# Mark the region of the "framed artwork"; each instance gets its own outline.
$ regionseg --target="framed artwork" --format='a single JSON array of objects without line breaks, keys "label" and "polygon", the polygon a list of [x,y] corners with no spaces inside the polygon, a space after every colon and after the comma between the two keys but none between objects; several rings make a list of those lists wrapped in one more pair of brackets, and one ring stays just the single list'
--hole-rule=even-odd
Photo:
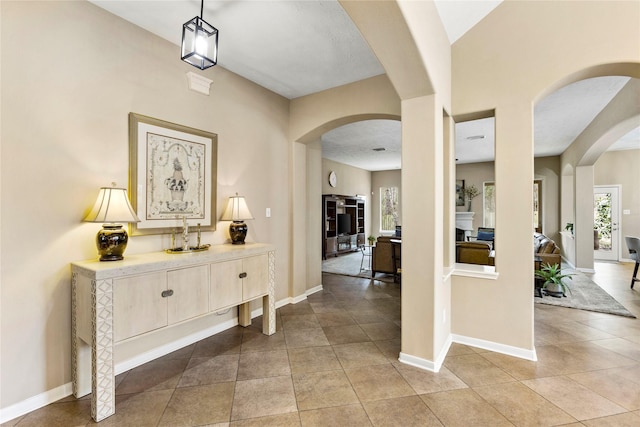
[{"label": "framed artwork", "polygon": [[160,120],[130,112],[129,117],[130,168],[129,189],[132,204],[141,222],[130,224],[130,235],[160,234],[169,233],[176,227],[181,226],[184,217],[192,227],[199,223],[202,231],[214,231],[216,226],[217,154],[217,135],[212,133]]},{"label": "framed artwork", "polygon": [[456,180],[456,206],[465,206],[465,197],[464,193],[465,185],[465,181],[463,180]]}]

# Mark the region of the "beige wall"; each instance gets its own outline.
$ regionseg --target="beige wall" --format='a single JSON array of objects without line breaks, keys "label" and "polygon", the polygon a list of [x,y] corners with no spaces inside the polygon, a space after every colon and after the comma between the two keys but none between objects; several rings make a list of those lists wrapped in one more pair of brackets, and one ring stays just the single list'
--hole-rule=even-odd
[{"label": "beige wall", "polygon": [[[371,204],[371,199],[369,195],[371,191],[371,178],[372,172],[323,158],[322,161],[322,194],[353,195],[360,195],[365,196],[367,204]],[[328,176],[331,171],[335,172],[337,176],[337,183],[336,187],[329,186]]]},{"label": "beige wall", "polygon": [[[96,257],[95,235],[100,225],[80,222],[97,195],[98,188],[114,181],[126,187],[128,176],[128,112],[134,112],[204,130],[218,134],[218,218],[228,196],[238,192],[244,195],[256,219],[250,222],[248,240],[270,242],[277,246],[276,264],[277,300],[288,297],[289,241],[288,100],[218,67],[199,73],[213,80],[210,97],[188,90],[185,73],[198,70],[179,60],[179,48],[85,1],[44,2],[1,1],[1,66],[2,156],[0,168],[2,206],[0,248],[2,254],[1,283],[1,408],[6,407],[70,383],[70,261]],[[163,250],[170,243],[167,236],[132,236],[126,254]],[[203,233],[204,242],[217,244],[229,239],[227,221],[214,232]],[[265,218],[266,207],[271,207],[272,218]]]},{"label": "beige wall", "polygon": [[[560,245],[559,231],[561,231],[559,219],[560,183],[560,156],[542,157],[534,159],[534,179],[543,181],[542,199],[543,203],[543,232],[553,239]],[[456,166],[456,173],[457,179],[464,179],[466,187],[473,184],[481,191],[485,182],[493,182],[495,179],[494,162],[483,162],[481,163],[460,164]],[[482,193],[473,199],[471,211],[475,212],[473,224],[474,229],[483,226],[483,197]],[[518,198],[513,198],[514,203],[518,203]],[[464,212],[465,207],[456,207]]]},{"label": "beige wall", "polygon": [[[380,187],[398,187],[401,196],[402,194],[401,170],[389,170],[387,171],[378,171],[372,172],[371,185],[371,233],[375,236],[382,234],[380,230],[380,223],[381,219],[380,210],[380,202],[381,204],[380,191]],[[399,200],[398,213],[401,220],[402,217],[402,205],[404,201],[401,199]],[[388,232],[383,234],[389,234]]]},{"label": "beige wall", "polygon": [[[525,198],[514,204],[513,195],[529,193],[534,176],[533,155],[533,106],[538,99],[564,85],[583,78],[615,72],[623,74],[631,69],[628,63],[640,64],[640,2],[583,1],[563,2],[525,2],[506,0],[452,46],[452,69],[453,117],[494,110],[496,119],[496,156],[497,216],[496,245],[504,255],[497,262],[498,279],[489,280],[455,277],[452,286],[454,333],[500,343],[523,349],[533,349],[533,298],[532,294],[533,264],[530,257],[521,255],[531,253],[531,199]],[[618,68],[601,65],[622,63]]]},{"label": "beige wall", "polygon": [[[628,249],[624,241],[624,236],[640,236],[640,192],[637,185],[640,181],[640,149],[637,150],[630,150],[606,152],[598,159],[594,165],[594,185],[620,185],[620,204],[621,208],[620,217],[621,221],[620,232],[621,239],[620,254],[622,258],[629,259]],[[624,215],[622,210],[629,210],[630,214]]]}]

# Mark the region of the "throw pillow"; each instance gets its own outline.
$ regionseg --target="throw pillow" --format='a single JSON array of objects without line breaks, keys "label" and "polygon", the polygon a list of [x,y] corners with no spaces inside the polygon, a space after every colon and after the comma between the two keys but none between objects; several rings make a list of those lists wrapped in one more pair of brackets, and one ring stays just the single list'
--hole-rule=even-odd
[{"label": "throw pillow", "polygon": [[494,239],[494,234],[493,232],[489,232],[479,231],[477,235],[477,240],[488,241],[493,241]]}]

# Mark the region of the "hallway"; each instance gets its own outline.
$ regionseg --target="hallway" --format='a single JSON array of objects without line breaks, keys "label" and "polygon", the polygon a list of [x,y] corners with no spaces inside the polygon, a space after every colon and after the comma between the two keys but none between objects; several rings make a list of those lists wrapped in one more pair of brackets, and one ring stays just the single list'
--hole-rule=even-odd
[{"label": "hallway", "polygon": [[[261,334],[260,317],[248,328],[236,327],[117,376],[117,413],[99,424],[103,426],[394,426],[538,426],[640,426],[640,320],[545,305],[535,304],[536,346],[539,362],[532,362],[453,343],[440,373],[426,372],[397,362],[400,345],[400,287],[396,284],[325,273],[324,289],[298,304],[284,306],[277,311],[277,333],[269,338]],[[89,399],[68,397],[1,426],[91,426]],[[628,290],[632,264],[597,264],[593,279],[635,314],[640,316],[640,293]]]}]

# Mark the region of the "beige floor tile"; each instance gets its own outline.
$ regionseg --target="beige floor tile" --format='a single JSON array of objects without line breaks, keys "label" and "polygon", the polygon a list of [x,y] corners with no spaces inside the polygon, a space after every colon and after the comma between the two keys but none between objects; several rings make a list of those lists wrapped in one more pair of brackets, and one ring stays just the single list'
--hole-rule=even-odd
[{"label": "beige floor tile", "polygon": [[456,343],[452,343],[447,353],[447,357],[454,356],[469,354],[474,354],[475,352],[473,348],[469,346],[462,344]]},{"label": "beige floor tile", "polygon": [[622,376],[617,375],[610,370],[599,370],[601,371],[588,372],[577,374],[568,375],[569,378],[589,389],[630,411],[640,410],[640,385],[637,383]]},{"label": "beige floor tile", "polygon": [[399,397],[415,395],[415,392],[408,383],[397,371],[390,363],[379,365],[374,365],[358,367],[347,369],[345,371],[357,395],[361,402]]},{"label": "beige floor tile", "polygon": [[296,411],[295,413],[290,413],[278,415],[255,418],[244,420],[234,421],[229,424],[230,427],[263,427],[267,426],[280,427],[298,427],[301,425],[299,415]]},{"label": "beige floor tile", "polygon": [[444,365],[454,374],[471,387],[515,381],[515,379],[504,371],[493,364],[479,354],[471,354],[467,355],[455,356],[446,358]]},{"label": "beige floor tile", "polygon": [[636,364],[631,366],[616,368],[608,370],[610,372],[615,375],[623,377],[634,382],[640,386],[640,364]]},{"label": "beige floor tile", "polygon": [[376,346],[388,360],[394,362],[398,360],[401,347],[401,342],[400,338],[395,339],[382,341],[373,341]]},{"label": "beige floor tile", "polygon": [[361,327],[369,337],[373,341],[380,341],[385,340],[396,339],[400,338],[401,332],[400,327],[393,323],[387,322],[381,322],[379,323],[360,324]]},{"label": "beige floor tile", "polygon": [[311,372],[317,372],[331,370],[341,369],[342,367],[332,347],[328,346],[316,347],[296,348],[288,350],[290,367],[293,374]]},{"label": "beige floor tile", "polygon": [[304,314],[286,315],[282,314],[283,330],[288,331],[298,329],[321,328],[317,318],[315,314]]},{"label": "beige floor tile", "polygon": [[345,311],[341,304],[337,302],[314,302],[310,303],[311,306],[314,313],[318,314],[320,313],[341,312]]},{"label": "beige floor tile", "polygon": [[116,389],[116,394],[129,394],[147,391],[175,388],[179,382],[182,375],[190,359],[170,359],[158,359],[131,370],[122,381]]},{"label": "beige floor tile", "polygon": [[349,312],[355,321],[359,324],[378,323],[386,321],[386,318],[379,312],[374,309],[369,310],[355,311]]},{"label": "beige floor tile", "polygon": [[44,426],[51,427],[66,427],[85,426],[91,421],[90,410],[90,400],[77,400],[69,402],[51,404],[29,413],[20,420],[17,426],[34,427],[40,427]]},{"label": "beige floor tile", "polygon": [[640,323],[637,319],[633,319],[620,316],[609,316],[607,317],[598,318],[585,321],[584,323],[594,328],[596,328],[605,332],[619,337],[626,336],[632,336],[640,334]]},{"label": "beige floor tile", "polygon": [[624,408],[588,389],[575,381],[563,376],[558,377],[544,378],[523,381],[523,384],[530,388],[534,391],[578,420],[583,420],[611,415],[619,413],[626,412]]},{"label": "beige floor tile", "polygon": [[331,312],[327,313],[322,313],[316,314],[319,324],[323,327],[341,326],[348,325],[352,325],[356,323],[353,317],[349,313],[345,312]]},{"label": "beige floor tile", "polygon": [[476,426],[480,427],[489,426],[493,427],[512,426],[510,422],[494,408],[485,401],[471,389],[463,389],[420,395],[421,398],[444,425],[448,427],[463,427]]},{"label": "beige floor tile", "polygon": [[213,357],[224,354],[231,354],[240,353],[243,333],[243,328],[233,328],[198,342],[193,352],[192,357]]},{"label": "beige floor tile", "polygon": [[276,350],[272,351],[243,353],[240,355],[237,379],[238,381],[252,379],[289,375],[291,374],[287,350]]},{"label": "beige floor tile", "polygon": [[176,389],[171,398],[158,425],[160,427],[173,427],[203,425],[229,421],[233,401],[234,387],[234,382]]},{"label": "beige floor tile", "polygon": [[576,419],[550,401],[537,394],[529,388],[520,383],[507,383],[496,385],[480,387],[473,390],[477,393],[486,401],[503,415],[511,422],[518,426],[546,426],[559,425],[571,423],[576,421]]},{"label": "beige floor tile", "polygon": [[358,398],[345,373],[341,369],[336,371],[328,371],[308,373],[302,373],[293,375],[293,382],[297,400],[298,410],[309,410],[355,403],[359,403]]},{"label": "beige floor tile", "polygon": [[335,353],[344,369],[360,366],[383,364],[389,363],[388,359],[381,353],[373,342],[366,342],[360,343],[334,345],[333,348]]},{"label": "beige floor tile", "polygon": [[[309,302],[308,301],[304,301],[296,304],[289,304],[282,307],[277,310],[281,315],[294,315],[313,314],[313,311]],[[308,299],[311,301],[311,298]]]},{"label": "beige floor tile", "polygon": [[238,353],[229,355],[223,355],[212,358],[192,358],[186,368],[177,386],[178,387],[185,387],[223,382],[235,381],[237,377],[239,357]]},{"label": "beige floor tile", "polygon": [[417,368],[398,362],[392,362],[393,365],[414,390],[418,394],[424,394],[457,389],[468,388],[466,384],[456,376],[446,367],[441,367],[440,371],[436,373]]},{"label": "beige floor tile", "polygon": [[329,345],[329,341],[327,339],[322,328],[315,328],[311,329],[302,329],[289,331],[285,331],[285,341],[287,345],[287,348],[295,348],[319,346],[325,346]]},{"label": "beige floor tile", "polygon": [[399,426],[408,427],[413,426],[420,427],[441,426],[443,425],[438,419],[418,396],[403,397],[362,403],[368,415],[374,426],[382,426],[394,427]]},{"label": "beige floor tile", "polygon": [[[585,370],[605,369],[623,366],[628,366],[638,363],[633,358],[627,357],[615,351],[599,345],[603,340],[589,341],[565,344],[559,345],[559,347],[579,358],[585,361],[579,365]],[[628,343],[630,347],[636,347],[635,344]],[[640,357],[640,348],[637,353]]]},{"label": "beige floor tile", "polygon": [[244,331],[241,348],[241,352],[264,351],[273,350],[286,349],[286,345],[285,340],[284,333],[281,329],[274,334],[269,336],[263,334],[261,330],[257,331],[257,330],[248,329]]},{"label": "beige floor tile", "polygon": [[564,328],[564,330],[557,327],[558,324],[551,325],[544,323],[537,322],[535,325],[535,334],[537,335],[544,336],[544,340],[546,343],[553,344],[568,343],[572,342],[581,341],[582,339]]},{"label": "beige floor tile", "polygon": [[231,421],[266,416],[288,413],[297,411],[297,409],[293,384],[290,376],[283,376],[281,377],[275,377],[242,381],[236,382],[235,392],[231,414]]},{"label": "beige floor tile", "polygon": [[621,338],[615,338],[611,339],[593,341],[593,343],[626,357],[633,359],[640,362],[640,347],[637,343]]},{"label": "beige floor tile", "polygon": [[579,372],[585,370],[585,360],[565,351],[557,345],[544,345],[540,346],[536,346],[536,353],[539,360],[535,362],[498,353],[489,352],[481,354],[483,357],[502,369],[510,375],[519,380],[546,377]]},{"label": "beige floor tile", "polygon": [[583,425],[590,427],[635,427],[640,426],[640,414],[634,413],[624,413],[605,417],[583,421]]},{"label": "beige floor tile", "polygon": [[153,427],[157,426],[175,390],[165,390],[127,395],[121,395],[116,398],[116,413],[109,417],[99,423],[92,422],[88,425],[98,425],[102,427]]},{"label": "beige floor tile", "polygon": [[371,341],[369,337],[360,326],[355,324],[351,325],[335,326],[327,327],[323,327],[324,332],[328,340],[331,345],[342,344],[366,342]]},{"label": "beige floor tile", "polygon": [[351,426],[356,427],[372,426],[366,413],[360,404],[326,408],[300,412],[301,427]]}]

